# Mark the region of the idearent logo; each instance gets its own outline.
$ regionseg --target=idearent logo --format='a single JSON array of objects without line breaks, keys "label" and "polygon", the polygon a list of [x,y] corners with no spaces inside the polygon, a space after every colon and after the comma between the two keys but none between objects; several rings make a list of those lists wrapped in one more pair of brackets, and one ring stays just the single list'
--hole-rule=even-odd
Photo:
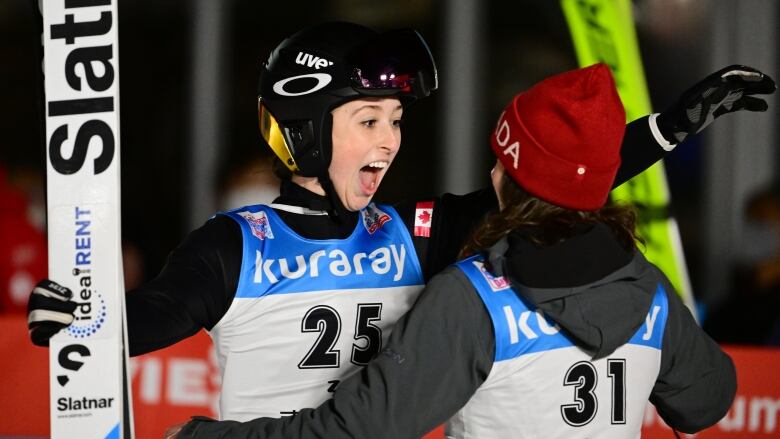
[{"label": "idearent logo", "polygon": [[321,68],[327,67],[333,65],[333,62],[326,59],[322,58],[306,53],[302,52],[298,52],[295,61],[297,64],[306,66],[318,70]]},{"label": "idearent logo", "polygon": [[67,332],[72,336],[79,338],[85,338],[93,335],[106,323],[107,309],[105,301],[101,294],[93,289],[92,282],[92,242],[92,214],[91,210],[75,206],[74,211],[74,266],[72,273],[79,288],[74,295],[77,307],[74,313],[75,320],[72,325],[67,327]]},{"label": "idearent logo", "polygon": [[477,261],[472,261],[477,268],[486,280],[493,291],[500,291],[505,290],[510,288],[509,282],[502,276],[497,277],[492,275],[485,267],[483,262]]},{"label": "idearent logo", "polygon": [[[107,309],[104,298],[96,290],[88,294],[90,295],[94,294],[96,299],[99,300],[99,307],[93,318],[91,314],[92,306],[91,302],[78,303],[78,310],[82,315],[77,315],[75,322],[66,328],[67,332],[72,336],[78,338],[84,338],[93,335],[105,324],[107,316]],[[85,287],[81,292],[89,291]],[[84,325],[82,321],[88,321]],[[87,312],[84,312],[85,308]]]},{"label": "idearent logo", "polygon": [[367,231],[371,234],[375,233],[380,228],[388,221],[392,219],[389,215],[376,207],[374,203],[370,203],[366,208],[362,210],[362,215],[363,223]]},{"label": "idearent logo", "polygon": [[237,212],[248,224],[254,236],[261,240],[274,238],[266,213],[262,211],[255,213],[244,211],[245,212]]}]

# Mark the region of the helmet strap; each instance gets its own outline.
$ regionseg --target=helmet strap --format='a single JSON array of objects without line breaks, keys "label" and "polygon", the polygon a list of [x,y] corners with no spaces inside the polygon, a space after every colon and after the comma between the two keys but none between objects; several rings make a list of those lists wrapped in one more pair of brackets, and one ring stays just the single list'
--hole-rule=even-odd
[{"label": "helmet strap", "polygon": [[346,207],[344,207],[341,201],[338,197],[332,182],[327,172],[323,175],[319,175],[318,179],[322,187],[326,194],[326,196],[329,201],[329,206],[324,206],[329,216],[336,221],[340,222],[344,220],[344,215],[340,215],[340,212],[346,211]]},{"label": "helmet strap", "polygon": [[325,113],[322,121],[320,134],[321,150],[324,155],[320,157],[320,163],[324,164],[318,175],[318,179],[322,187],[326,194],[326,198],[330,201],[330,205],[325,207],[325,209],[333,220],[340,223],[345,220],[344,215],[340,215],[340,212],[345,212],[346,210],[338,196],[332,181],[329,175],[329,167],[332,157],[332,127],[333,123],[332,114],[330,110]]}]

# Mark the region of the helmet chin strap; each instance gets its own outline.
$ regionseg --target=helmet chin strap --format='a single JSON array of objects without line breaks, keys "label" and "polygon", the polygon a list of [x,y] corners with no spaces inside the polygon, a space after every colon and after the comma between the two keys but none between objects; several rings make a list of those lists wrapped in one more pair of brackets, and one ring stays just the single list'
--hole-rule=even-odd
[{"label": "helmet chin strap", "polygon": [[346,212],[346,208],[338,197],[332,182],[327,172],[325,174],[318,177],[319,182],[326,194],[326,198],[330,201],[328,206],[323,206],[325,210],[331,218],[338,222],[341,222],[345,220],[345,215],[340,214],[340,212]]},{"label": "helmet chin strap", "polygon": [[330,202],[328,206],[323,206],[323,208],[333,220],[339,223],[346,221],[346,216],[347,209],[342,203],[338,196],[332,181],[330,178],[328,169],[332,158],[332,150],[333,148],[331,139],[333,122],[332,114],[329,110],[325,115],[322,122],[323,132],[327,133],[327,137],[321,136],[323,146],[322,151],[330,151],[326,157],[320,156],[321,163],[327,163],[324,170],[321,169],[318,173],[318,180],[326,195],[326,199]]}]

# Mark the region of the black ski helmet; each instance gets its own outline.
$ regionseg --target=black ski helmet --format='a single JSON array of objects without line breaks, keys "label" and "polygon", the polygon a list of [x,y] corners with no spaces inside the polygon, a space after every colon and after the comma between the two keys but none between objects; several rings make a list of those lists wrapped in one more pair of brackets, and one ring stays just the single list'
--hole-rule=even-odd
[{"label": "black ski helmet", "polygon": [[415,99],[424,97],[437,88],[437,74],[434,61],[427,44],[415,30],[397,30],[380,33],[356,24],[344,22],[332,22],[318,25],[300,31],[286,39],[275,48],[262,68],[259,81],[258,112],[261,135],[288,169],[302,176],[326,177],[332,154],[332,121],[331,110],[351,100],[369,96],[397,96],[405,104]]}]

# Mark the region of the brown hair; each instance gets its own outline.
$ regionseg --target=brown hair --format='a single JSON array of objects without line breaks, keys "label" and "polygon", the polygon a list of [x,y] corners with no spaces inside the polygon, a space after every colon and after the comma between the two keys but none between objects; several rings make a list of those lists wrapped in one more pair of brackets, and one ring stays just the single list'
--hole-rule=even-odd
[{"label": "brown hair", "polygon": [[579,225],[591,223],[604,223],[612,230],[621,245],[628,250],[636,249],[636,242],[645,243],[636,232],[636,213],[632,206],[620,205],[607,205],[596,211],[578,211],[568,209],[548,203],[528,193],[513,181],[508,175],[504,174],[501,183],[500,189],[504,206],[503,210],[489,214],[472,233],[460,253],[459,258],[485,251],[513,230],[521,227],[533,229],[527,236],[535,245],[548,246],[564,241],[577,233]]}]

